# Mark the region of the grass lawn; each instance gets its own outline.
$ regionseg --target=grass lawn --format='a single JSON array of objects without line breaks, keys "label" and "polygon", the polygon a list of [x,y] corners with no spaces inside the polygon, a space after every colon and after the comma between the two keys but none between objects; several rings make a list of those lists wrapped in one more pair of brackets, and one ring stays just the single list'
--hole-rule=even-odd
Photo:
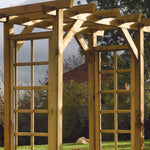
[{"label": "grass lawn", "polygon": [[[63,144],[63,146],[62,150],[88,150],[89,146],[88,144],[86,145],[77,145],[73,143],[69,143],[67,144]],[[118,143],[118,150],[131,150],[130,146],[130,142],[128,141],[122,141]],[[102,150],[114,150],[114,142],[103,142],[102,145]],[[36,145],[35,148],[35,150],[48,150],[48,146],[46,145]],[[150,140],[145,140],[145,150],[150,150]],[[18,150],[30,150],[30,146],[20,146],[19,145]],[[0,150],[4,150],[5,149],[1,147]]]}]

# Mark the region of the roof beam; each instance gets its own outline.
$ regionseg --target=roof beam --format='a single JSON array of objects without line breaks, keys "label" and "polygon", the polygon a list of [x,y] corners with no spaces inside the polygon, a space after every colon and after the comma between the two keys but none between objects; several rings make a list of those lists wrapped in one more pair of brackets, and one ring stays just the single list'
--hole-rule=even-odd
[{"label": "roof beam", "polygon": [[28,5],[20,6],[13,7],[0,9],[0,14],[5,16],[9,16],[18,15],[31,13],[36,12],[41,12],[45,11],[42,9],[49,8],[49,10],[53,10],[57,9],[68,8],[72,7],[73,3],[73,0],[58,0],[54,1],[47,2],[32,4]]},{"label": "roof beam", "polygon": [[115,18],[119,16],[120,14],[120,8],[115,8],[117,9],[109,9],[93,12],[95,13],[91,13],[93,14],[89,16],[86,18],[89,20],[98,20],[104,18]]},{"label": "roof beam", "polygon": [[116,18],[123,23],[128,22],[140,22],[141,21],[142,13],[138,13],[140,14],[135,14],[121,15]]},{"label": "roof beam", "polygon": [[[45,13],[41,12],[34,12],[27,14],[22,14],[11,19],[11,23],[20,24],[33,20],[42,19],[50,18],[51,15],[52,17],[56,15],[56,11],[54,10],[47,10]],[[90,13],[94,12],[96,8],[96,4],[85,4],[87,5],[82,5],[71,7],[73,8],[69,8],[65,10],[64,11],[64,17],[67,18],[65,17],[70,17],[83,13]]]},{"label": "roof beam", "polygon": [[11,39],[19,41],[25,40],[38,39],[47,38],[52,36],[52,32],[50,30],[49,32],[45,32],[35,33],[29,33],[25,34],[13,35],[9,36],[11,37]]},{"label": "roof beam", "polygon": [[119,29],[116,27],[109,26],[107,25],[103,25],[97,24],[90,22],[84,22],[84,25],[83,23],[82,27],[95,28],[98,30],[110,30]]},{"label": "roof beam", "polygon": [[64,46],[64,50],[70,41],[71,41],[75,34],[79,32],[80,30],[80,28],[84,22],[85,21],[80,20],[76,20],[72,27],[71,28],[64,36],[64,41],[63,39]]},{"label": "roof beam", "polygon": [[25,14],[17,16],[9,21],[11,21],[11,23],[18,24],[22,24],[26,22],[34,20],[43,19],[50,18],[50,16],[42,13],[43,12],[35,12],[37,13],[33,13]]},{"label": "roof beam", "polygon": [[64,16],[67,17],[71,17],[75,15],[86,13],[91,13],[95,12],[96,8],[96,3],[92,3],[94,4],[88,4],[75,6],[71,8],[69,8],[65,11],[64,12]]},{"label": "roof beam", "polygon": [[128,50],[129,48],[127,44],[123,44],[125,45],[113,45],[99,46],[95,47],[95,51],[117,51],[124,50]]},{"label": "roof beam", "polygon": [[121,31],[124,38],[129,47],[133,52],[136,58],[138,59],[139,58],[138,54],[138,50],[130,34],[128,30],[124,28],[121,28]]},{"label": "roof beam", "polygon": [[143,26],[150,26],[150,18],[145,18],[147,19],[142,19],[141,24],[142,22]]}]

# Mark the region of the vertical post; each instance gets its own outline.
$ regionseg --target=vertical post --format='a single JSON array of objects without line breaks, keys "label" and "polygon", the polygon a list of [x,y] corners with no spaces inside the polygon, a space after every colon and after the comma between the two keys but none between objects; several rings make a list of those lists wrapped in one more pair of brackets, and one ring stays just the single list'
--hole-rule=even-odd
[{"label": "vertical post", "polygon": [[48,149],[51,150],[61,150],[62,148],[62,108],[63,80],[63,10],[59,9],[61,10],[57,10],[57,12],[56,16],[53,21],[53,28],[52,39],[50,39],[50,43],[49,62],[49,89],[48,87],[49,93],[48,103],[49,115],[48,122],[49,126],[48,131]]},{"label": "vertical post", "polygon": [[135,96],[135,129],[135,149],[138,150],[143,150],[144,148],[144,33],[142,28],[140,26],[139,29],[136,33],[135,31],[135,43],[139,51],[139,60],[135,60],[135,93],[136,93]]},{"label": "vertical post", "polygon": [[131,128],[132,132],[131,136],[132,148],[134,150],[143,150],[144,148],[144,34],[143,29],[139,27],[139,30],[135,32],[135,43],[139,51],[139,59],[137,60],[132,52],[131,63],[131,88],[131,110],[132,110],[131,117],[131,123],[132,121]]},{"label": "vertical post", "polygon": [[9,20],[9,18],[7,18],[7,22],[4,23],[4,144],[5,150],[9,150],[10,148],[10,144],[11,146],[10,141],[11,143],[10,138],[10,42],[9,35],[13,34],[13,25],[10,25]]},{"label": "vertical post", "polygon": [[[88,80],[89,93],[88,91],[89,95],[89,130],[90,146],[90,150],[100,150],[98,149],[99,145],[100,144],[96,143],[95,127],[96,127],[96,131],[100,132],[99,128],[99,124],[98,126],[96,126],[95,119],[98,119],[100,118],[98,116],[95,118],[95,112],[98,113],[95,110],[95,99],[99,100],[96,97],[100,96],[98,95],[99,94],[94,92],[96,92],[95,89],[95,70],[97,73],[96,69],[98,70],[100,69],[95,68],[95,63],[98,67],[98,62],[96,64],[95,59],[96,58],[97,62],[98,60],[98,53],[95,53],[94,48],[95,47],[97,46],[97,38],[96,33],[90,33],[93,35],[90,35],[88,40],[89,42],[89,47],[90,51],[89,49],[88,60],[88,74],[89,82]],[[95,98],[95,94],[97,95]],[[98,85],[98,80],[97,83]],[[97,89],[99,89],[98,87]],[[97,149],[96,147],[97,145]],[[98,109],[98,106],[97,107]]]},{"label": "vertical post", "polygon": [[135,70],[136,58],[132,51],[131,52],[131,148],[132,150],[136,150],[135,147],[136,143],[135,142],[135,137],[136,139],[135,134],[135,102],[136,98],[135,93],[135,81],[139,82],[139,80],[136,80],[135,77],[136,77]]}]

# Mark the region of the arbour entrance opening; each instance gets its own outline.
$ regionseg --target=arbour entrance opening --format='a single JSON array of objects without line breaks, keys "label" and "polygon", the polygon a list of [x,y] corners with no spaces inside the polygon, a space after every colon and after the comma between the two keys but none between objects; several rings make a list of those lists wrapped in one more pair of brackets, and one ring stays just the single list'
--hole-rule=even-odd
[{"label": "arbour entrance opening", "polygon": [[[119,138],[121,134],[127,135],[130,138],[132,150],[139,150],[144,149],[144,32],[150,32],[150,19],[141,19],[141,14],[125,15],[121,16],[119,13],[120,9],[112,9],[99,11],[95,11],[96,4],[90,4],[72,7],[73,0],[59,0],[57,1],[53,1],[9,8],[0,9],[0,13],[3,14],[0,21],[4,22],[4,79],[5,87],[4,93],[5,104],[4,108],[5,138],[5,150],[16,150],[18,143],[18,137],[23,136],[30,138],[31,149],[34,149],[34,137],[48,137],[48,150],[62,150],[62,108],[63,70],[63,51],[74,36],[81,48],[85,53],[88,62],[89,88],[89,126],[90,150],[98,150],[102,149],[101,145],[106,134],[114,140],[114,150],[119,149]],[[98,46],[97,36],[104,36],[106,30],[116,30],[118,28],[125,41],[125,45],[114,45]],[[34,40],[47,38],[49,42],[48,50],[49,54],[47,61],[34,62]],[[48,85],[42,86],[36,86],[34,80],[34,69],[38,66],[42,66],[46,65],[48,69]],[[47,90],[48,101],[48,105],[47,109],[36,109],[34,105],[34,95],[36,90]],[[46,114],[48,119],[48,129],[47,133],[39,132],[34,131],[34,119],[37,114]],[[31,59],[27,62],[18,62],[18,58],[17,53],[27,39],[31,44]],[[18,100],[17,95],[19,90],[26,90],[30,91],[30,107],[26,109],[18,107]],[[29,67],[30,85],[26,86],[22,86],[18,85],[18,71],[20,67]],[[29,131],[22,132],[18,131],[19,113],[26,114],[30,117]],[[122,53],[128,54],[126,53],[131,53],[128,57],[130,61],[130,66],[122,64],[127,61],[126,59],[121,65],[119,58]],[[124,129],[120,124],[120,117],[122,116],[127,117],[130,125],[130,128]],[[20,34],[14,34],[14,24],[20,25],[24,25],[25,27]],[[106,54],[110,60],[110,66],[105,68],[100,67]],[[36,33],[32,33],[33,29],[37,27],[47,29],[47,32]],[[108,117],[112,119],[112,125],[107,127],[104,124]],[[85,40],[83,35],[88,35],[88,45]],[[129,30],[134,31],[134,38],[130,35]],[[104,83],[104,74],[107,79],[108,83]],[[126,96],[126,100],[122,98]]]}]

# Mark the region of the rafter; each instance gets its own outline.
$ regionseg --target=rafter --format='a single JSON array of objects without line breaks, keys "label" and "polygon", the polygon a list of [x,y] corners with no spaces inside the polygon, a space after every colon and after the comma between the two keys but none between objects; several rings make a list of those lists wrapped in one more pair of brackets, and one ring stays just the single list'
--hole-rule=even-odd
[{"label": "rafter", "polygon": [[64,42],[63,40],[64,46],[64,50],[68,44],[74,36],[74,35],[80,31],[80,28],[84,22],[85,21],[77,20],[76,21],[71,28],[64,36]]},{"label": "rafter", "polygon": [[121,28],[121,31],[124,38],[130,48],[133,52],[136,58],[138,59],[139,58],[138,54],[138,50],[129,32],[127,29]]}]

